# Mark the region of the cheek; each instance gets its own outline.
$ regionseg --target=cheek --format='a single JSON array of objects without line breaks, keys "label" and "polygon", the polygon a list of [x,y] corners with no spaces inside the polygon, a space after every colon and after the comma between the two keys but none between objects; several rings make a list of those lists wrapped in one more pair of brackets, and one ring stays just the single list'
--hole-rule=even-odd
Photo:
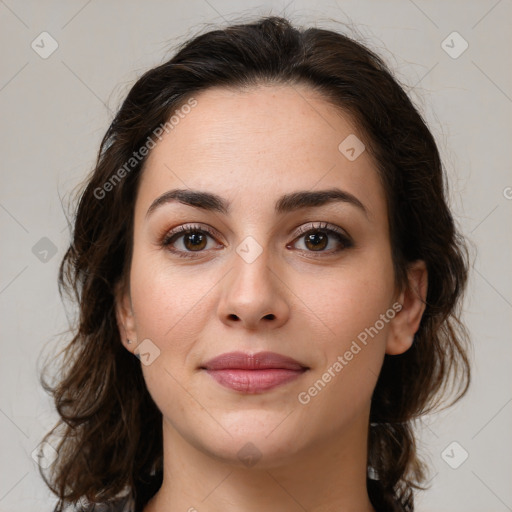
[{"label": "cheek", "polygon": [[367,382],[368,372],[378,374],[384,354],[389,325],[393,311],[391,307],[389,289],[375,287],[375,283],[345,281],[343,285],[318,298],[317,310],[326,328],[322,330],[328,334],[317,338],[322,341],[317,348],[323,353],[322,363],[324,367],[320,371],[326,370],[342,357],[343,372],[338,371],[351,379],[346,384]]},{"label": "cheek", "polygon": [[196,278],[189,272],[182,272],[174,270],[160,255],[157,259],[142,255],[138,257],[134,256],[131,275],[131,292],[136,321],[138,336],[141,340],[148,338],[159,347],[162,352],[167,351],[172,344],[173,360],[182,360],[188,352],[190,347],[197,338],[204,326],[201,314],[211,285],[205,275],[203,279]]},{"label": "cheek", "polygon": [[190,359],[194,359],[194,350],[204,328],[206,315],[201,315],[201,311],[205,311],[205,301],[209,298],[206,294],[211,287],[206,279],[195,278],[185,272],[178,272],[155,258],[134,255],[132,263],[131,282],[132,302],[136,317],[137,335],[139,341],[148,339],[158,347],[159,354],[150,365],[141,364],[144,379],[149,393],[166,418],[177,418],[189,415],[197,406],[184,391],[187,386]]},{"label": "cheek", "polygon": [[394,281],[391,259],[374,257],[362,262],[359,267],[355,265],[339,269],[337,275],[333,275],[328,281],[324,281],[322,289],[310,290],[311,310],[322,320],[318,333],[328,333],[316,337],[318,352],[322,354],[321,363],[312,375],[309,384],[311,388],[303,390],[311,397],[311,405],[314,409],[318,407],[331,418],[333,426],[339,423],[340,411],[345,419],[357,415],[368,403],[373,392],[383,361],[390,322],[394,317],[393,301]]},{"label": "cheek", "polygon": [[[330,338],[329,346],[336,346],[340,349],[366,329],[371,327],[392,305],[394,286],[391,262],[381,257],[380,261],[376,258],[367,258],[356,265],[349,265],[341,267],[327,278],[322,279],[321,285],[317,287],[308,287],[307,282],[303,282],[303,296],[308,298],[308,304],[313,312],[323,321]],[[382,327],[379,322],[379,331],[387,332],[388,322]]]},{"label": "cheek", "polygon": [[[344,293],[338,289],[329,294],[331,301],[318,296],[318,304],[324,308],[323,321],[331,328],[328,336],[315,336],[316,345],[314,351],[318,356],[317,363],[295,397],[304,420],[302,427],[311,435],[321,431],[323,436],[338,436],[341,430],[357,422],[362,429],[367,428],[367,415],[370,409],[370,402],[384,358],[387,333],[390,325],[380,320],[380,315],[388,311],[387,294],[380,290],[356,286],[352,288],[345,282]],[[318,333],[326,331],[320,327]],[[388,320],[393,316],[389,313]]]}]

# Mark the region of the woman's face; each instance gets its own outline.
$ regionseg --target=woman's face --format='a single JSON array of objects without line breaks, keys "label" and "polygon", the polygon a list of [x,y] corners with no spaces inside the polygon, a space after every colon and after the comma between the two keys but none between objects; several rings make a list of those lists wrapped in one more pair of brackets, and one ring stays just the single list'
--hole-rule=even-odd
[{"label": "woman's face", "polygon": [[[158,143],[147,158],[135,205],[133,253],[129,294],[121,302],[130,310],[121,314],[124,335],[135,339],[142,354],[142,368],[147,387],[164,418],[164,428],[197,448],[222,460],[237,461],[246,450],[253,450],[269,467],[319,445],[367,427],[370,400],[385,353],[396,343],[393,326],[398,318],[385,195],[369,153],[361,145],[361,136],[348,116],[343,116],[306,86],[267,86],[238,92],[214,87],[195,96],[197,103]],[[211,373],[204,368],[210,359],[234,351],[252,355],[266,350],[294,359],[308,370],[228,370]],[[189,204],[176,199],[150,206],[161,196],[177,189],[216,196]],[[338,190],[338,196],[317,193]],[[179,233],[181,228],[191,228],[191,233]]]}]

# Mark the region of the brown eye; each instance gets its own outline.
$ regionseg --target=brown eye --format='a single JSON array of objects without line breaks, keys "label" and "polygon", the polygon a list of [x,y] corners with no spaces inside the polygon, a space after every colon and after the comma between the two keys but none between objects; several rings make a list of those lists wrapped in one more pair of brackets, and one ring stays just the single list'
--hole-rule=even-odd
[{"label": "brown eye", "polygon": [[[308,226],[299,230],[299,236],[295,241],[303,240],[304,248],[298,248],[305,252],[321,253],[327,255],[337,253],[353,246],[352,240],[340,230],[334,226],[332,228],[325,224],[321,224],[317,226]],[[330,245],[330,249],[326,250]]]},{"label": "brown eye", "polygon": [[196,232],[191,232],[183,235],[183,243],[185,247],[189,250],[194,251],[199,251],[205,248],[207,240],[205,234]]},{"label": "brown eye", "polygon": [[209,230],[208,228],[195,226],[180,226],[180,228],[172,231],[165,236],[161,243],[161,245],[165,247],[171,252],[176,254],[181,257],[193,257],[193,253],[199,253],[204,251],[207,247],[209,238],[214,239],[213,231]]},{"label": "brown eye", "polygon": [[317,233],[312,233],[305,236],[305,244],[309,249],[314,251],[326,249],[325,248],[328,244],[329,238],[327,234],[323,232],[315,232]]}]

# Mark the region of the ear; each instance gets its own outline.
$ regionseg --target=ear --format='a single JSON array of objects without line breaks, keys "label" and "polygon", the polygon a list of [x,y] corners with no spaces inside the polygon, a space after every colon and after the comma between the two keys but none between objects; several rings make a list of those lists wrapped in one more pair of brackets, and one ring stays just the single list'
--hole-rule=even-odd
[{"label": "ear", "polygon": [[418,329],[424,312],[426,307],[425,303],[428,289],[428,273],[424,261],[419,260],[410,265],[407,272],[408,281],[398,298],[398,302],[402,305],[401,309],[390,322],[390,329],[386,347],[386,354],[395,355],[404,353],[411,347],[414,340],[414,335]]},{"label": "ear", "polygon": [[129,351],[133,353],[137,345],[136,326],[135,318],[131,301],[131,297],[129,287],[125,285],[121,280],[115,285],[115,305],[116,319],[122,343]]}]

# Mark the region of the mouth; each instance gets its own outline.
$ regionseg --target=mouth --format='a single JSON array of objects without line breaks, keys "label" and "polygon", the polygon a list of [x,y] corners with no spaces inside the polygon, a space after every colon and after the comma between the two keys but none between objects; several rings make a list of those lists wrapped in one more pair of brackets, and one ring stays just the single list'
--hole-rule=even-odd
[{"label": "mouth", "polygon": [[248,354],[241,352],[224,353],[199,367],[205,371],[218,383],[223,386],[239,392],[250,394],[261,393],[293,381],[303,375],[310,368],[291,358],[272,352],[261,352],[254,354]]}]

